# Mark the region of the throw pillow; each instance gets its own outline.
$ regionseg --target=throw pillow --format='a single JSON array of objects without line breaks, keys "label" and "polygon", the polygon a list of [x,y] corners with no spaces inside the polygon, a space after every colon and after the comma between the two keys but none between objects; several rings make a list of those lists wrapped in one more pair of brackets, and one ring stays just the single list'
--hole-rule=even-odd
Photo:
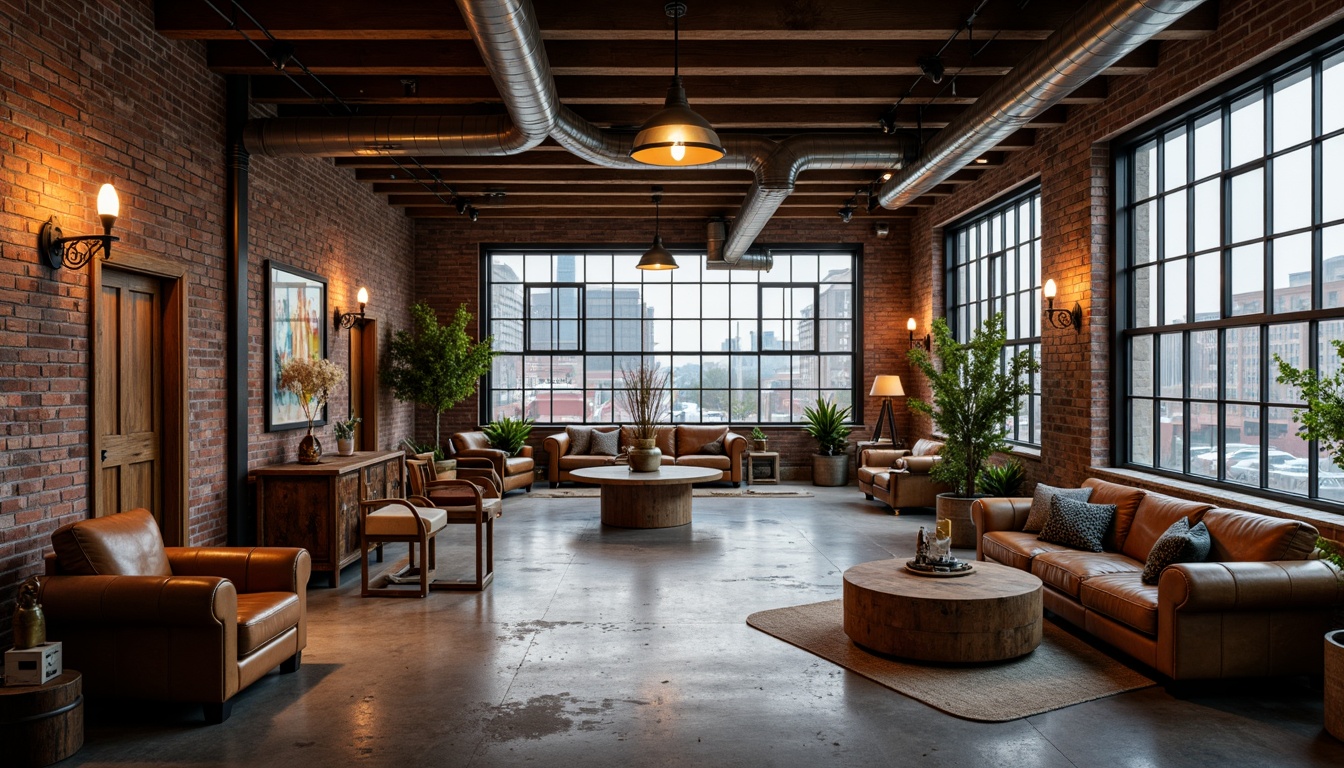
[{"label": "throw pillow", "polygon": [[620,430],[600,431],[594,430],[591,435],[589,454],[596,455],[615,456],[619,454]]},{"label": "throw pillow", "polygon": [[1162,570],[1169,565],[1191,562],[1201,562],[1208,557],[1211,547],[1211,536],[1202,521],[1191,527],[1187,518],[1183,517],[1172,524],[1158,539],[1150,551],[1142,576],[1143,583],[1153,585],[1157,584]]},{"label": "throw pillow", "polygon": [[592,435],[594,431],[592,427],[577,427],[571,426],[566,428],[565,431],[569,441],[568,455],[585,455],[589,453],[590,449]]},{"label": "throw pillow", "polygon": [[1029,515],[1022,531],[1040,533],[1050,515],[1051,507],[1051,500],[1056,494],[1061,494],[1066,498],[1084,502],[1088,501],[1092,493],[1092,488],[1064,489],[1038,483],[1036,487]]},{"label": "throw pillow", "polygon": [[712,455],[724,455],[725,451],[722,438],[718,439],[718,440],[708,443],[701,447],[700,453]]},{"label": "throw pillow", "polygon": [[1116,505],[1105,505],[1091,504],[1056,494],[1051,500],[1051,512],[1038,537],[1042,541],[1059,544],[1084,551],[1103,552],[1102,540],[1112,524],[1116,513]]}]

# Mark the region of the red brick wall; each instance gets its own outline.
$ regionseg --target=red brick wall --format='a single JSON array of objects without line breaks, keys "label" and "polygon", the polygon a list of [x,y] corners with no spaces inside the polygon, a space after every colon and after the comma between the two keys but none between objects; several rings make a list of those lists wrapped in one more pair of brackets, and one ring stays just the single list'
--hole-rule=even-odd
[{"label": "red brick wall", "polygon": [[[1010,154],[1008,162],[921,212],[912,225],[913,287],[917,318],[942,315],[942,226],[986,204],[1005,190],[1039,178],[1042,190],[1043,275],[1059,284],[1058,306],[1083,305],[1083,332],[1046,328],[1043,337],[1043,408],[1045,415],[1040,462],[1026,461],[1034,479],[1073,485],[1082,481],[1092,466],[1107,466],[1112,462],[1110,368],[1113,327],[1110,307],[1113,274],[1111,217],[1111,138],[1206,91],[1287,46],[1344,17],[1341,2],[1242,0],[1220,3],[1218,31],[1203,40],[1163,43],[1158,69],[1146,77],[1110,78],[1110,96],[1100,104],[1070,108],[1067,125],[1051,131],[1040,131],[1034,148]],[[930,425],[916,427],[925,435]]]},{"label": "red brick wall", "polygon": [[[487,210],[475,225],[462,218],[419,221],[416,230],[417,265],[425,277],[417,283],[417,297],[430,303],[444,319],[461,302],[479,319],[479,276],[482,244],[545,244],[552,245],[609,243],[644,247],[645,237],[633,233],[652,233],[651,220],[536,221],[490,220]],[[905,320],[911,313],[907,286],[911,279],[911,265],[906,250],[908,239],[905,221],[891,221],[891,235],[879,239],[873,232],[871,218],[858,216],[848,225],[836,220],[774,220],[758,240],[763,243],[861,244],[863,248],[863,352],[861,386],[865,393],[875,373],[894,373],[909,381]],[[764,429],[771,437],[771,449],[781,452],[781,474],[786,477],[810,477],[810,458],[815,444],[798,427]],[[444,436],[462,429],[475,428],[480,418],[476,397],[443,414]],[[663,223],[663,236],[668,243],[704,243],[704,223],[674,220]],[[853,440],[867,439],[877,416],[881,400],[864,398],[863,419],[867,426],[855,430]],[[433,424],[430,413],[417,420],[418,439],[432,440]],[[903,437],[911,427],[907,411],[897,402],[897,420]],[[547,430],[540,429],[533,440],[538,454]]]}]

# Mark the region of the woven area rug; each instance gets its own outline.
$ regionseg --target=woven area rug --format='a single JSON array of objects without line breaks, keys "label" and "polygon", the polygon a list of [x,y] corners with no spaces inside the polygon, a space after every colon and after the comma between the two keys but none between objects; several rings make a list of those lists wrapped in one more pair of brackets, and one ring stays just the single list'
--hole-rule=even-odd
[{"label": "woven area rug", "polygon": [[[814,493],[808,491],[784,488],[777,489],[733,488],[693,488],[693,497],[798,498],[812,498]],[[579,488],[535,489],[529,494],[535,498],[599,498],[601,489],[597,487],[577,487]]]},{"label": "woven area rug", "polygon": [[758,612],[747,617],[749,625],[944,712],[970,720],[996,722],[1013,720],[1153,685],[1153,681],[1095,649],[1046,620],[1042,643],[1033,653],[1016,660],[990,665],[934,665],[900,661],[870,653],[856,646],[843,631],[842,600]]}]

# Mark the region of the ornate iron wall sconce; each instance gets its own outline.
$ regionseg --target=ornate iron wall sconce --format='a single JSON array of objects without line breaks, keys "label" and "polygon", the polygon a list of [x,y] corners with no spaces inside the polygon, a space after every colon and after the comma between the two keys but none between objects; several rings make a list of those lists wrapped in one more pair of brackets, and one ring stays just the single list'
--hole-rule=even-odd
[{"label": "ornate iron wall sconce", "polygon": [[362,328],[366,321],[365,314],[365,308],[369,298],[368,290],[364,287],[360,287],[357,292],[358,312],[341,313],[339,308],[334,309],[334,324],[337,334],[341,328],[349,329],[357,325]]},{"label": "ornate iron wall sconce", "polygon": [[65,237],[54,215],[44,224],[39,234],[38,248],[42,259],[52,269],[66,268],[79,269],[86,265],[100,250],[104,260],[110,258],[111,244],[120,239],[111,235],[111,230],[119,212],[119,200],[112,184],[103,184],[98,195],[97,204],[98,212],[104,228],[105,234]]},{"label": "ornate iron wall sconce", "polygon": [[1069,309],[1054,309],[1054,301],[1057,291],[1057,287],[1053,279],[1048,279],[1043,288],[1043,294],[1047,301],[1046,314],[1047,319],[1051,326],[1062,329],[1072,327],[1077,332],[1081,331],[1082,314],[1081,305],[1077,302]]},{"label": "ornate iron wall sconce", "polygon": [[929,334],[925,334],[922,338],[915,338],[915,332],[917,325],[914,318],[908,318],[907,327],[911,348],[919,348],[928,351],[931,349],[931,338]]}]

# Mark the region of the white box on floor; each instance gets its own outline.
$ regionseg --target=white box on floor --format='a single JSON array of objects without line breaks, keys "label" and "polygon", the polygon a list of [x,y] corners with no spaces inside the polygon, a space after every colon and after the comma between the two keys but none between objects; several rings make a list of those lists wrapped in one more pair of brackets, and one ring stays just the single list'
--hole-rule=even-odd
[{"label": "white box on floor", "polygon": [[49,642],[27,649],[12,649],[5,652],[5,686],[21,686],[42,685],[62,674],[62,647],[60,642]]}]

